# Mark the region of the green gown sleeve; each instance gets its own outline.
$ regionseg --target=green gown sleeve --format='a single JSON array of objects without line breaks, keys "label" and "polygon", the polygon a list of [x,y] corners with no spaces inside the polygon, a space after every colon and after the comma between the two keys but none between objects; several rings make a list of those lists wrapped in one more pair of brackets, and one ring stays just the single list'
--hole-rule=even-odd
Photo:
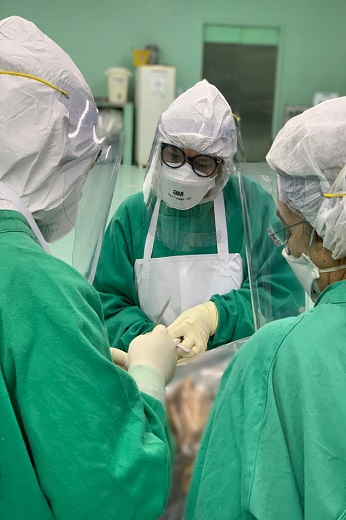
[{"label": "green gown sleeve", "polygon": [[202,441],[196,462],[184,520],[230,519],[263,520],[344,520],[346,516],[346,487],[344,427],[346,416],[344,401],[346,389],[345,377],[346,369],[345,335],[346,281],[329,287],[315,308],[295,318],[288,318],[271,323],[260,329],[239,351],[224,374]]},{"label": "green gown sleeve", "polygon": [[[256,208],[250,230],[252,242],[251,250],[247,244],[247,252],[251,254],[251,259],[256,275],[255,283],[258,288],[259,300],[262,313],[267,322],[277,319],[297,314],[304,305],[305,298],[303,289],[288,264],[282,256],[282,248],[277,247],[268,236],[268,229],[278,218],[276,214],[276,206],[271,196],[257,183],[245,176],[244,183],[248,203],[252,208]],[[239,339],[251,336],[255,330],[248,267],[241,203],[239,194],[238,179],[234,176],[225,188],[224,193],[229,241],[229,252],[239,251],[243,259],[244,279],[241,288],[222,295],[214,295],[210,298],[216,305],[219,317],[218,325],[215,335],[210,338],[208,345],[208,349]]]},{"label": "green gown sleeve", "polygon": [[[345,436],[346,410],[345,405],[346,383],[345,321],[346,303],[346,281],[330,285],[313,311],[305,314],[302,320],[285,339],[279,352],[273,370],[272,384],[269,390],[272,394],[268,414],[277,415],[278,428],[284,440],[285,451],[292,477],[291,481],[299,502],[304,520],[346,520],[346,451]],[[261,483],[262,472],[257,478],[258,494],[263,491],[278,494],[282,477],[277,473],[277,479],[273,478],[270,488],[263,490]],[[339,290],[340,300],[324,302],[330,290],[329,295]],[[263,440],[267,443],[272,441],[266,431]],[[263,464],[264,455],[258,462],[259,466]],[[276,455],[280,455],[279,448]],[[291,518],[296,518],[292,513]]]},{"label": "green gown sleeve", "polygon": [[[13,286],[21,288],[16,297],[8,298],[0,327],[2,373],[24,436],[24,440],[42,490],[56,518],[60,520],[130,519],[137,518],[151,520],[158,517],[164,509],[170,483],[171,456],[165,430],[166,420],[163,405],[152,397],[140,392],[134,380],[124,371],[113,364],[110,357],[107,335],[103,320],[101,303],[96,291],[81,276],[68,266],[44,253],[37,244],[36,254],[30,254],[30,245],[19,255],[22,259]],[[5,450],[5,440],[1,435],[1,454],[8,462],[12,460],[12,450]],[[12,494],[19,494],[17,501],[24,502],[28,487],[23,486]],[[7,473],[24,471],[25,465],[18,466],[5,465]],[[3,518],[25,518],[12,516],[11,510]],[[6,441],[9,448],[12,439],[7,436]],[[1,276],[9,276],[2,271]]]},{"label": "green gown sleeve", "polygon": [[94,283],[95,287],[100,295],[110,343],[114,347],[127,351],[130,343],[137,335],[146,333],[152,330],[154,326],[152,322],[140,308],[135,283],[134,266],[136,258],[142,258],[146,236],[148,231],[150,221],[143,200],[143,194],[139,193],[126,199],[118,209],[112,219],[106,231]]},{"label": "green gown sleeve", "polygon": [[[242,520],[303,520],[299,499],[295,486],[284,437],[279,425],[277,412],[273,414],[268,389],[271,382],[271,372],[272,362],[279,343],[275,332],[271,333],[269,324],[254,335],[239,351],[224,374],[201,444],[196,461],[186,509],[185,520],[206,520],[213,517],[223,520],[231,518]],[[278,496],[270,490],[279,476]],[[267,438],[262,435],[266,432]]]}]

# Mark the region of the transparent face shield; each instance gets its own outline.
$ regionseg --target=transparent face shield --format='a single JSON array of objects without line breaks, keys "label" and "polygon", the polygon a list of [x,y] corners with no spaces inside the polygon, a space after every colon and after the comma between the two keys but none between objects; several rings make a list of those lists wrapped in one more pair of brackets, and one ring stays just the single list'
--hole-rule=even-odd
[{"label": "transparent face shield", "polygon": [[305,293],[289,265],[282,256],[283,245],[274,243],[272,230],[284,227],[277,215],[276,200],[277,193],[276,174],[264,163],[243,163],[239,169],[238,174],[243,216],[248,272],[252,302],[255,327],[256,331],[265,324],[274,320],[290,316],[294,316],[305,310]]},{"label": "transparent face shield", "polygon": [[235,124],[237,136],[237,151],[234,160],[237,163],[241,163],[246,162],[246,157],[243,140],[241,130],[241,118],[233,113],[233,116]]},{"label": "transparent face shield", "polygon": [[[73,98],[74,111],[70,115],[70,128],[62,197],[62,211],[59,215],[59,219],[65,222],[65,228],[70,231],[51,246],[53,254],[73,266],[91,283],[93,282],[115,186],[118,172],[123,153],[124,137],[121,132],[116,141],[108,142],[105,137],[98,138],[96,131],[97,112],[95,105],[89,105],[77,93],[69,91],[69,99]],[[47,226],[43,227],[43,231],[47,237]],[[54,231],[54,223],[50,225]]]},{"label": "transparent face shield", "polygon": [[52,253],[75,268],[92,284],[94,278],[110,209],[123,152],[123,146],[124,140],[122,135],[117,144],[102,144],[101,152],[94,165],[89,172],[82,188],[80,201],[74,219],[75,223],[70,232],[64,237],[50,246]]},{"label": "transparent face shield", "polygon": [[97,162],[89,174],[86,182],[83,187],[83,194],[79,209],[75,230],[75,238],[73,251],[72,264],[80,273],[92,283],[94,278],[101,249],[104,234],[106,227],[119,169],[123,153],[123,139],[120,139],[117,145],[113,144],[105,145]]},{"label": "transparent face shield", "polygon": [[214,252],[213,248],[217,243],[214,214],[214,201],[227,183],[235,168],[232,159],[223,159],[214,155],[176,145],[163,138],[158,126],[147,167],[143,190],[150,218],[154,215],[155,207],[158,214],[155,226],[150,229],[154,236],[167,250],[167,255],[175,252],[200,254]]}]

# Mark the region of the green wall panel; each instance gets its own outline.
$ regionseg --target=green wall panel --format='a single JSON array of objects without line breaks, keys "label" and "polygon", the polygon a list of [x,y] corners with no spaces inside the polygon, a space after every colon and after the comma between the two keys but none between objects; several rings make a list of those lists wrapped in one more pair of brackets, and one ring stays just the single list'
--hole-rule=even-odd
[{"label": "green wall panel", "polygon": [[205,25],[204,40],[207,43],[240,43],[241,39],[242,27],[227,26],[219,25],[215,26],[207,25],[206,27]]},{"label": "green wall panel", "polygon": [[204,41],[208,43],[235,43],[244,44],[277,45],[279,41],[279,30],[275,28],[234,26],[216,25],[205,25]]},{"label": "green wall panel", "polygon": [[[345,34],[346,0],[260,0],[184,0],[97,0],[61,0],[57,3],[50,0],[0,0],[0,17],[19,15],[32,20],[66,50],[82,71],[96,96],[106,96],[107,86],[104,70],[112,66],[132,68],[132,51],[151,43],[159,45],[161,63],[177,66],[177,87],[178,93],[190,87],[202,78],[203,62],[203,46],[206,26],[224,26],[224,36],[231,37],[230,27],[251,27],[251,35],[243,38],[252,38],[258,28],[257,38],[265,34],[261,29],[279,31],[279,52],[274,113],[273,135],[282,127],[284,104],[311,105],[315,91],[334,91],[346,95],[346,55]],[[130,100],[132,95],[133,82],[130,86]]]}]

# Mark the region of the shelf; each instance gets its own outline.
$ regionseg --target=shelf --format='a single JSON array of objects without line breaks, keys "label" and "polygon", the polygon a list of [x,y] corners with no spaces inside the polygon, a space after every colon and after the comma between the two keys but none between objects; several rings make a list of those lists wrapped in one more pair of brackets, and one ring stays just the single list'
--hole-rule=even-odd
[{"label": "shelf", "polygon": [[127,105],[125,104],[119,105],[108,101],[107,98],[95,98],[95,101],[98,108],[111,108],[122,109]]}]

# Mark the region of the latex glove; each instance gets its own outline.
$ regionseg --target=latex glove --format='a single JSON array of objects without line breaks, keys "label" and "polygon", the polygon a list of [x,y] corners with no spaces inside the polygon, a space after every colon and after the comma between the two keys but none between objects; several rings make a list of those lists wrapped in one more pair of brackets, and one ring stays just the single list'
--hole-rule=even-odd
[{"label": "latex glove", "polygon": [[190,352],[185,352],[179,349],[178,353],[179,357],[191,357],[201,353],[206,350],[209,337],[215,333],[218,322],[218,314],[216,306],[211,300],[205,303],[198,305],[183,312],[167,329],[172,338],[183,338],[181,344],[190,350]]},{"label": "latex glove", "polygon": [[110,347],[110,350],[111,354],[114,364],[115,364],[120,367],[127,371],[128,369],[128,356],[127,352],[121,350],[116,348]]},{"label": "latex glove", "polygon": [[135,379],[140,390],[149,394],[163,402],[165,385],[173,378],[176,368],[177,356],[175,343],[168,333],[166,327],[159,325],[151,332],[137,337],[129,344],[128,354],[118,349],[112,348],[111,352],[113,360],[118,365],[128,369],[129,374]]}]

